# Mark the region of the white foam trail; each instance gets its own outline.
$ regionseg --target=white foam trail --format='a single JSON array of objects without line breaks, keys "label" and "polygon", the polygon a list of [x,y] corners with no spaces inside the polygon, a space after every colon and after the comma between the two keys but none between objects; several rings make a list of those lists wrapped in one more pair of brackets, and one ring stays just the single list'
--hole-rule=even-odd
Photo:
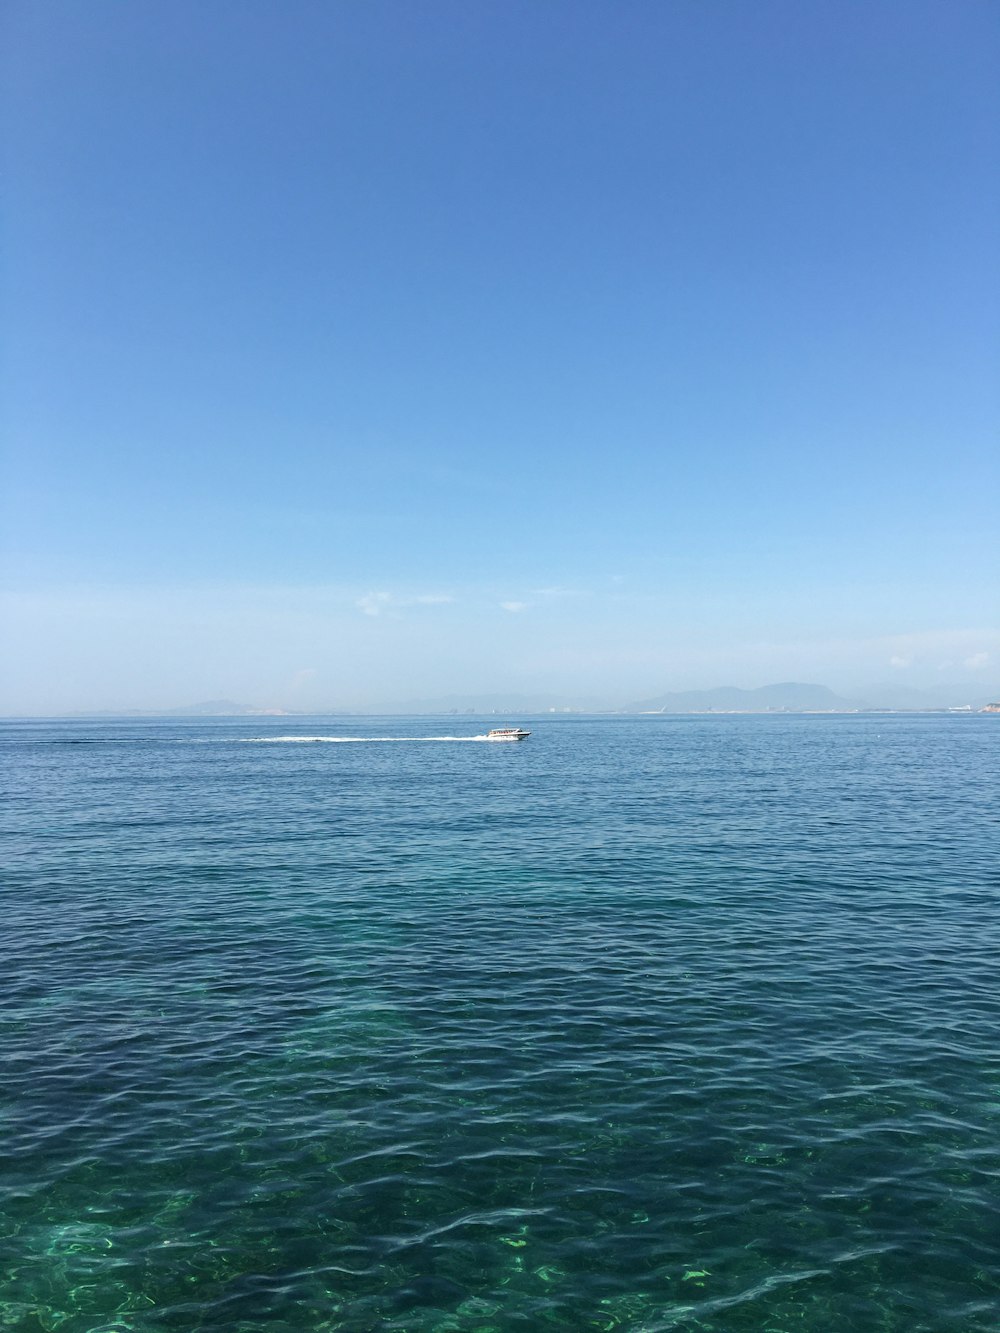
[{"label": "white foam trail", "polygon": [[473,741],[482,742],[488,739],[486,735],[466,736],[392,736],[388,737],[368,736],[290,736],[240,738],[246,743],[346,743],[431,742],[468,742]]}]

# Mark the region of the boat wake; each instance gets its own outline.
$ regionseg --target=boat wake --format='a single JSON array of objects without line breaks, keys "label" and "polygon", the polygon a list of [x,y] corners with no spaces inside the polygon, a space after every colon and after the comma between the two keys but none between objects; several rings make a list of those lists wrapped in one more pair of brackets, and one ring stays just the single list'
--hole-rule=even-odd
[{"label": "boat wake", "polygon": [[282,744],[297,743],[395,743],[418,742],[484,742],[489,738],[485,735],[466,736],[304,736],[289,735],[285,736],[240,738],[246,743]]}]

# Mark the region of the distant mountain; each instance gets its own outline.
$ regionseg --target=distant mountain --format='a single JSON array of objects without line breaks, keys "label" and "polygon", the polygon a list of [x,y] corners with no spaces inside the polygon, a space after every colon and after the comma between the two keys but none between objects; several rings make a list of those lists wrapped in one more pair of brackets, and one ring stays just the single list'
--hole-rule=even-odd
[{"label": "distant mountain", "polygon": [[364,715],[369,714],[402,715],[411,714],[498,717],[513,721],[537,714],[657,713],[798,712],[836,712],[873,710],[928,711],[967,707],[975,712],[1000,698],[1000,688],[955,684],[919,689],[890,682],[867,687],[853,698],[840,696],[824,685],[787,682],[751,689],[732,687],[673,692],[621,706],[610,704],[605,698],[497,691],[392,702],[362,709],[322,708],[291,710],[253,706],[222,698],[169,709],[134,709],[81,714],[76,716],[98,716],[179,718]]},{"label": "distant mountain", "polygon": [[675,692],[627,705],[622,711],[629,713],[663,712],[668,713],[716,712],[819,711],[848,711],[858,707],[857,702],[839,696],[823,685],[786,682],[748,690],[735,687],[722,687],[706,690]]}]

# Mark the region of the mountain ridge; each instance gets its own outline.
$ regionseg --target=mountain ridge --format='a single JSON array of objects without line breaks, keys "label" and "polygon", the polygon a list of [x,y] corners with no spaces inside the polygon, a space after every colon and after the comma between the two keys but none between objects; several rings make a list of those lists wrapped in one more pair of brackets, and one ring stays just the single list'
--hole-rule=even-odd
[{"label": "mountain ridge", "polygon": [[827,686],[800,682],[784,682],[752,689],[724,686],[704,690],[676,691],[628,705],[620,711],[630,713],[680,712],[852,711],[860,706],[857,702],[838,695]]},{"label": "mountain ridge", "polygon": [[71,714],[78,717],[136,717],[165,718],[435,715],[507,716],[587,714],[622,715],[708,713],[939,711],[958,708],[979,711],[1000,699],[1000,687],[987,688],[955,683],[921,689],[889,682],[866,687],[849,698],[821,684],[787,681],[749,689],[733,686],[670,692],[620,706],[594,696],[586,697],[544,693],[491,691],[388,702],[376,707],[320,707],[297,709],[242,704],[230,699],[216,699],[173,708],[106,710]]}]

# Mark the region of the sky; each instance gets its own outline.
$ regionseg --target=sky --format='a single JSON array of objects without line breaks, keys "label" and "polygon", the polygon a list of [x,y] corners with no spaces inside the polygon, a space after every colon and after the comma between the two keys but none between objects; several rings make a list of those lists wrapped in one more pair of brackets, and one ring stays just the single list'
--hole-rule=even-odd
[{"label": "sky", "polygon": [[502,0],[321,0],[9,0],[3,22],[4,171],[8,182],[4,306],[0,713],[176,706],[214,697],[287,708],[353,707],[492,688],[624,701],[676,689],[806,678],[843,690],[880,680],[1000,689],[997,439],[1000,350],[1000,9],[990,0],[756,0]]}]

